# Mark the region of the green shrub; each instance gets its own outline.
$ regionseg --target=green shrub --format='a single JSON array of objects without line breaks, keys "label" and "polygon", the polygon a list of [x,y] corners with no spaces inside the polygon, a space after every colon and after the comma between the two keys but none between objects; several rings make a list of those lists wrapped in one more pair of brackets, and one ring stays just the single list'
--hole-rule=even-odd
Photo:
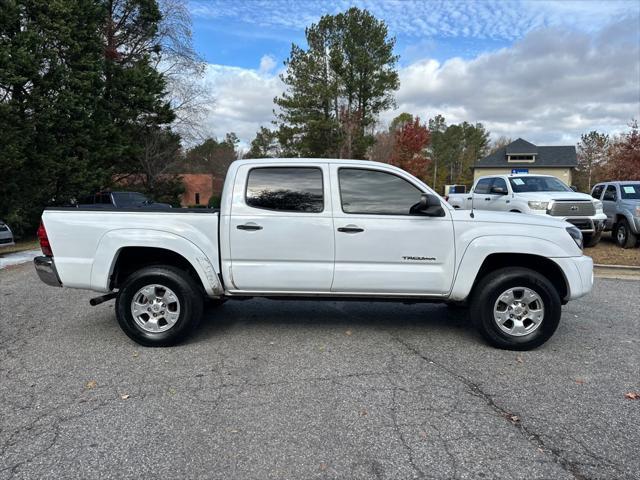
[{"label": "green shrub", "polygon": [[220,196],[218,196],[212,195],[209,200],[208,205],[209,208],[220,208],[220,204],[221,200]]}]

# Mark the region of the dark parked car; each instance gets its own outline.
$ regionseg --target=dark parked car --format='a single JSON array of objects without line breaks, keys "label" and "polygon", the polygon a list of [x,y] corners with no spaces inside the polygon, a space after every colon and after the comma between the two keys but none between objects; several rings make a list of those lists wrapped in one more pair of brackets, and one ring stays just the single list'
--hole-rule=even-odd
[{"label": "dark parked car", "polygon": [[631,248],[636,245],[640,236],[640,181],[613,181],[596,184],[593,188],[591,193],[594,198],[602,200],[604,213],[607,217],[604,231],[611,231],[613,237],[618,245],[624,248]]},{"label": "dark parked car", "polygon": [[172,208],[171,205],[164,203],[157,203],[149,199],[143,194],[136,192],[128,192],[99,192],[90,196],[81,198],[77,203],[76,207],[83,208],[118,208],[133,209],[137,208],[152,209],[167,209]]}]

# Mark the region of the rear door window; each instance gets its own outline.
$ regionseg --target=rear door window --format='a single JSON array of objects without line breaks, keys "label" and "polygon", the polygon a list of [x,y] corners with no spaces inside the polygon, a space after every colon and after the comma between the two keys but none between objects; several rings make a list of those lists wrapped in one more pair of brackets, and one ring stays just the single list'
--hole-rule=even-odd
[{"label": "rear door window", "polygon": [[322,212],[324,208],[322,171],[315,167],[261,167],[250,170],[248,177],[246,191],[246,202],[250,207],[276,211],[318,213]]}]

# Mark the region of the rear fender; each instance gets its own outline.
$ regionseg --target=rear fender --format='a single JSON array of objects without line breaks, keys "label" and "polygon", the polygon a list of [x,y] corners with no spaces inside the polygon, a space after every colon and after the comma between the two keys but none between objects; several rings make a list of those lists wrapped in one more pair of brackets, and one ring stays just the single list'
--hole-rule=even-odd
[{"label": "rear fender", "polygon": [[187,239],[176,234],[164,231],[145,229],[118,229],[107,232],[100,240],[97,247],[91,272],[91,289],[103,292],[109,291],[109,282],[120,251],[127,247],[136,247],[159,248],[169,250],[182,256],[189,262],[199,277],[208,296],[218,296],[224,292],[216,271],[217,259],[211,259],[196,245]]}]

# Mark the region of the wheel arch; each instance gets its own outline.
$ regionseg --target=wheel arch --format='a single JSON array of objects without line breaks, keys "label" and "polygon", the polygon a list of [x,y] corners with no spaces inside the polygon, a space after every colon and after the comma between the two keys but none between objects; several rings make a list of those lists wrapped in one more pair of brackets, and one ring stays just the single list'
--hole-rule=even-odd
[{"label": "wheel arch", "polygon": [[530,269],[542,275],[550,281],[558,293],[559,297],[564,301],[569,297],[569,288],[567,279],[561,267],[552,260],[546,257],[534,254],[510,253],[494,253],[487,256],[484,260],[477,274],[471,290],[471,295],[474,291],[481,279],[490,273],[496,270],[507,267],[521,267]]},{"label": "wheel arch", "polygon": [[166,232],[154,232],[147,230],[139,231],[124,229],[109,232],[103,236],[98,245],[94,258],[96,259],[91,272],[91,288],[100,291],[108,291],[121,285],[125,278],[134,271],[144,266],[165,264],[175,266],[190,273],[202,287],[208,296],[216,297],[222,293],[223,289],[213,264],[203,251],[190,241],[177,235]]},{"label": "wheel arch", "polygon": [[502,237],[487,236],[477,238],[471,242],[460,259],[449,298],[452,301],[466,301],[469,297],[480,278],[490,272],[506,266],[519,266],[531,269],[549,277],[559,293],[561,299],[565,302],[569,299],[571,291],[571,285],[567,276],[559,262],[555,262],[551,257],[565,257],[569,256],[563,249],[551,241],[538,238],[534,240],[528,237],[508,236]]}]

